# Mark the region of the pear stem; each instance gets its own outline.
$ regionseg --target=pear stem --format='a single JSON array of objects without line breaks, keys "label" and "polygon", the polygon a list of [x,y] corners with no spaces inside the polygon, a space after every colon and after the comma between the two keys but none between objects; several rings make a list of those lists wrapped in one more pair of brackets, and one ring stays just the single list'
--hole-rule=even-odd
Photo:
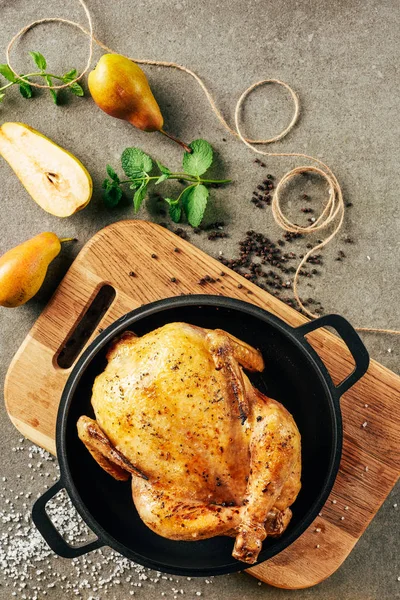
[{"label": "pear stem", "polygon": [[192,149],[186,144],[177,138],[170,134],[166,132],[162,129],[159,129],[160,133],[161,133],[167,137],[180,145],[184,150],[190,154],[192,153]]},{"label": "pear stem", "polygon": [[62,243],[70,242],[74,242],[78,241],[77,238],[70,237],[68,238],[63,238],[59,240],[61,244]]}]

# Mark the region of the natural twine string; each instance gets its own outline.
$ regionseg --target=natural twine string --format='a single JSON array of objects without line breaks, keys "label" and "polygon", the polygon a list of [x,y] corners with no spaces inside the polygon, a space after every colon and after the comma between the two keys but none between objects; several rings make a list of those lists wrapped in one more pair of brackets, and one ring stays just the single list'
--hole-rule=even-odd
[{"label": "natural twine string", "polygon": [[[307,309],[302,302],[298,292],[299,275],[302,267],[307,260],[315,251],[324,247],[337,235],[343,224],[345,208],[341,187],[335,175],[325,163],[314,157],[301,153],[277,153],[267,152],[259,149],[254,146],[275,143],[285,137],[293,128],[297,122],[300,111],[299,99],[293,89],[286,83],[277,79],[264,79],[253,84],[244,91],[236,104],[234,116],[236,130],[232,129],[219,110],[211,94],[203,81],[198,75],[188,68],[173,62],[125,57],[139,64],[169,67],[185,72],[195,79],[204,92],[213,112],[226,130],[232,135],[239,138],[244,144],[257,154],[270,157],[294,157],[309,160],[319,166],[311,165],[296,167],[285,174],[278,183],[272,201],[272,214],[277,224],[287,232],[306,234],[324,230],[333,225],[333,231],[321,242],[316,245],[305,254],[298,266],[294,276],[293,285],[293,293],[300,308],[311,318],[319,317]],[[241,131],[239,121],[244,102],[248,95],[255,89],[266,84],[276,84],[286,89],[290,94],[294,104],[294,110],[292,118],[287,127],[278,134],[268,139],[250,139],[245,137]],[[302,226],[295,224],[286,217],[282,210],[280,196],[287,183],[296,176],[305,173],[314,173],[325,179],[328,185],[328,199],[320,216],[310,225]],[[48,89],[62,89],[78,81],[87,73],[91,66],[93,55],[93,42],[109,53],[117,53],[96,38],[93,32],[93,24],[90,12],[84,0],[78,0],[84,11],[88,22],[88,30],[77,22],[57,17],[53,17],[36,20],[24,27],[16,33],[7,46],[6,51],[6,59],[9,66],[14,75],[19,76],[13,67],[10,60],[10,53],[16,41],[31,29],[40,24],[55,22],[66,24],[73,26],[89,37],[89,48],[87,61],[83,70],[73,81],[59,85],[47,85],[34,82],[29,82],[32,87]],[[357,327],[357,331],[386,333],[400,335],[400,330],[361,327]]]}]

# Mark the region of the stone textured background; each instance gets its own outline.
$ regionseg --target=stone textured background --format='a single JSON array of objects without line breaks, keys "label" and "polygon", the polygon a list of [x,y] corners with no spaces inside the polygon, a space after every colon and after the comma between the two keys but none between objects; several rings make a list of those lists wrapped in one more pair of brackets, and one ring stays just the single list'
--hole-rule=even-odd
[{"label": "stone textured background", "polygon": [[[224,114],[231,120],[235,103],[243,89],[259,78],[278,78],[290,83],[301,97],[302,112],[298,126],[286,139],[272,147],[271,151],[307,152],[326,161],[337,175],[352,206],[347,212],[342,234],[324,253],[325,265],[321,276],[313,279],[313,295],[321,301],[327,311],[339,312],[357,325],[399,328],[399,250],[400,228],[398,207],[400,118],[399,97],[400,7],[395,0],[338,1],[230,0],[191,2],[187,0],[115,1],[91,0],[89,4],[93,16],[96,35],[123,54],[183,63],[205,78]],[[181,157],[180,149],[159,135],[139,132],[125,123],[111,119],[94,106],[88,94],[84,99],[69,97],[57,108],[46,93],[38,92],[31,101],[23,100],[13,88],[0,108],[0,121],[24,121],[79,156],[92,174],[95,188],[92,203],[82,212],[65,221],[52,217],[35,205],[4,161],[0,161],[1,200],[0,223],[0,252],[46,229],[64,236],[77,236],[79,243],[66,247],[52,265],[42,291],[26,306],[13,310],[0,309],[0,378],[2,383],[10,360],[81,246],[98,230],[109,223],[133,216],[128,205],[108,212],[101,202],[101,185],[107,162],[117,166],[123,148],[135,144],[171,167],[178,167]],[[191,241],[212,255],[234,256],[246,230],[251,228],[276,238],[280,235],[269,209],[259,211],[248,201],[261,176],[252,153],[224,131],[209,109],[203,93],[191,78],[168,68],[145,68],[165,117],[166,129],[188,141],[201,136],[210,141],[218,154],[219,173],[234,178],[235,183],[215,193],[206,220],[225,219],[230,238],[212,243],[204,236],[191,235]],[[200,590],[204,599],[289,599],[391,600],[400,596],[399,517],[394,490],[345,564],[327,581],[312,589],[293,593],[257,585],[257,581],[243,573],[214,579],[212,583],[182,579],[175,585],[191,598]],[[72,28],[50,25],[31,31],[17,47],[14,62],[22,72],[27,72],[26,51],[42,50],[53,72],[64,72],[85,63],[87,40]],[[35,18],[52,15],[85,21],[77,2],[0,0],[0,49],[18,29]],[[257,91],[247,103],[244,114],[248,135],[269,136],[280,131],[290,117],[291,106],[282,90],[271,87]],[[25,456],[10,451],[20,439],[1,406],[0,475],[7,476],[4,497],[10,488],[32,491],[34,497],[43,487],[43,480],[31,479]],[[372,357],[398,371],[399,342],[391,336],[363,335]],[[169,580],[135,589],[137,598],[174,597]],[[279,177],[299,162],[281,158],[269,158],[268,171]],[[356,244],[344,248],[349,257],[342,264],[333,260],[346,233],[354,238]],[[122,583],[100,598],[127,599],[131,584]],[[162,221],[151,202],[139,217]],[[67,560],[53,561],[59,571],[69,576],[73,568]],[[5,579],[0,588],[1,600],[13,597]],[[45,598],[61,598],[60,591],[49,589]],[[82,598],[90,598],[90,592],[82,592]],[[72,591],[62,597],[76,597]]]}]

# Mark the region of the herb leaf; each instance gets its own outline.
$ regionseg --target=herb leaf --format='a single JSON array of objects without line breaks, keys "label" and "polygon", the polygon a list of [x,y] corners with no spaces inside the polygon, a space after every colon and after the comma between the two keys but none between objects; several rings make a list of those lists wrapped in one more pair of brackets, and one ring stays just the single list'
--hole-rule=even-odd
[{"label": "herb leaf", "polygon": [[169,178],[169,175],[167,173],[163,173],[157,180],[155,183],[155,185],[157,185],[161,183],[165,180]]},{"label": "herb leaf", "polygon": [[46,70],[47,64],[46,60],[43,55],[39,52],[36,52],[33,51],[29,52],[30,55],[33,59],[37,67],[42,71]]},{"label": "herb leaf", "polygon": [[106,168],[107,173],[111,179],[117,183],[121,182],[117,174],[111,165],[107,165]]},{"label": "herb leaf", "polygon": [[179,200],[181,196],[176,200],[169,198],[165,198],[165,200],[169,205],[169,213],[170,217],[175,223],[179,223],[181,218],[182,210],[181,205],[180,207]]},{"label": "herb leaf", "polygon": [[5,94],[0,92],[0,103],[2,102],[5,96]]},{"label": "herb leaf", "polygon": [[[68,86],[68,90],[75,95],[80,97],[84,96],[84,90],[81,85],[77,82],[75,82]],[[67,83],[76,79],[77,75],[78,74],[76,69],[73,69],[68,72],[62,76],[63,83]]]},{"label": "herb leaf", "polygon": [[201,176],[211,166],[213,159],[213,151],[211,146],[206,140],[199,139],[192,142],[189,146],[192,150],[192,153],[185,152],[183,159],[183,168],[186,173],[195,176]]},{"label": "herb leaf", "polygon": [[71,84],[70,84],[67,89],[72,93],[77,96],[82,97],[84,96],[84,90],[80,84],[76,82]]},{"label": "herb leaf", "polygon": [[[49,91],[52,97],[53,101],[57,106],[58,103],[58,98],[57,91],[53,89],[49,88]],[[52,78],[48,75],[44,75],[44,78],[46,82],[49,86],[53,85]]]},{"label": "herb leaf", "polygon": [[209,192],[207,188],[203,185],[197,185],[192,187],[185,196],[183,204],[189,224],[194,227],[198,227],[202,221],[207,204]]},{"label": "herb leaf", "polygon": [[142,183],[135,193],[133,198],[134,208],[134,212],[136,213],[138,212],[140,208],[147,191],[147,182],[142,182]]},{"label": "herb leaf", "polygon": [[77,76],[77,70],[75,69],[73,69],[71,70],[65,74],[64,74],[62,78],[65,83],[67,83],[70,81],[74,80]]},{"label": "herb leaf", "polygon": [[152,170],[153,164],[151,158],[141,150],[138,148],[126,148],[122,154],[121,159],[121,164],[124,171],[127,176],[133,178],[138,177],[138,173],[143,172],[148,173]]},{"label": "herb leaf", "polygon": [[121,189],[117,183],[106,179],[103,183],[104,192],[103,197],[105,205],[109,208],[115,207],[120,201],[122,197],[123,193]]},{"label": "herb leaf", "polygon": [[31,98],[33,93],[32,88],[27,81],[21,80],[23,79],[18,79],[19,89],[22,96],[27,99]]},{"label": "herb leaf", "polygon": [[159,169],[162,174],[170,175],[171,173],[170,169],[169,169],[163,165],[158,161],[156,161],[157,165]]},{"label": "herb leaf", "polygon": [[187,215],[187,210],[188,200],[191,192],[194,186],[190,185],[183,190],[179,197],[181,204],[186,215]]},{"label": "herb leaf", "polygon": [[175,204],[171,204],[169,207],[169,215],[172,221],[176,223],[179,223],[181,218],[182,210],[180,205],[176,203]]},{"label": "herb leaf", "polygon": [[0,74],[6,79],[11,82],[16,82],[17,80],[16,76],[14,74],[11,70],[8,64],[0,64]]},{"label": "herb leaf", "polygon": [[162,174],[157,180],[155,183],[155,185],[157,185],[161,183],[165,180],[168,179],[171,174],[171,173],[170,169],[169,169],[163,165],[158,161],[156,161],[157,165],[159,169]]}]

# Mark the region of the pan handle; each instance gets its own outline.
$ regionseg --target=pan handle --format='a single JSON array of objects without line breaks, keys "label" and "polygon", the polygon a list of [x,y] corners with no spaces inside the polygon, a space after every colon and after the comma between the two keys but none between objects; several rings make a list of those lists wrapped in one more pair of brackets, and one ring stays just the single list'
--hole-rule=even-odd
[{"label": "pan handle", "polygon": [[50,488],[41,496],[37,499],[32,509],[32,518],[35,525],[51,549],[59,556],[67,558],[75,558],[103,546],[102,540],[98,539],[80,546],[72,546],[68,544],[57,530],[50,519],[46,511],[46,504],[64,487],[61,479]]},{"label": "pan handle", "polygon": [[308,322],[295,329],[303,337],[307,334],[321,327],[329,326],[334,328],[346,345],[354,360],[355,364],[354,370],[339,384],[335,386],[339,396],[343,394],[359,380],[367,371],[369,364],[369,355],[365,346],[358,334],[352,326],[346,319],[339,315],[333,314],[329,314]]}]

